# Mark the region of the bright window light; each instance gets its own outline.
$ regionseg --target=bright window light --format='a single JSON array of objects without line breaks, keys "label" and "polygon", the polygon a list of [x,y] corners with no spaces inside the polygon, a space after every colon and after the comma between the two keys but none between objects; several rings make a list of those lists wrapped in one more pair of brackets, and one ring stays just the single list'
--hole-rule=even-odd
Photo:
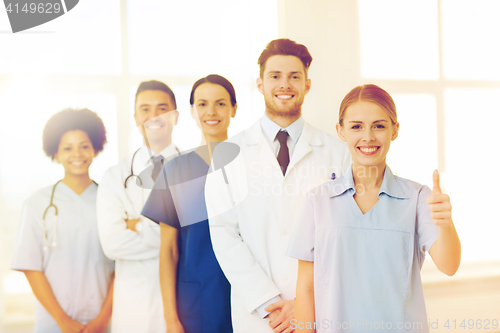
[{"label": "bright window light", "polygon": [[117,75],[121,73],[120,12],[119,0],[100,1],[96,0],[87,0],[78,2],[78,7],[57,19],[29,31],[15,34],[2,34],[1,40],[0,65],[0,73],[44,73]]},{"label": "bright window light", "polygon": [[500,10],[500,0],[479,0],[475,1],[453,0],[442,0],[443,22],[443,57],[444,61],[443,70],[446,78],[453,79],[500,80],[500,67],[499,63],[500,55],[500,22],[499,18]]},{"label": "bright window light", "polygon": [[[251,76],[248,64],[256,64],[257,56],[255,50],[261,51],[267,42],[277,37],[277,4],[270,5],[268,1],[260,0],[256,1],[226,0],[216,2],[200,0],[192,1],[167,1],[151,0],[135,1],[127,0],[130,72],[139,75],[168,75],[201,77],[210,74],[220,74],[226,76]],[[262,10],[264,5],[267,10]]]},{"label": "bright window light", "polygon": [[359,0],[360,37],[361,55],[361,72],[363,77],[370,78],[407,79],[437,80],[439,76],[438,35],[438,27],[437,0],[404,1],[398,0]]},{"label": "bright window light", "polygon": [[494,127],[500,123],[500,107],[497,100],[500,95],[500,89],[446,89],[445,94],[445,116],[447,187],[453,207],[454,222],[460,235],[462,246],[462,261],[489,260],[500,260],[500,249],[498,238],[500,231],[500,219],[497,212],[498,202],[498,190],[500,183],[498,176],[498,157],[496,153],[496,144],[498,140],[498,130]]},{"label": "bright window light", "polygon": [[437,136],[436,113],[436,102],[434,96],[422,94],[406,95],[394,94],[392,96],[395,101],[400,129],[398,137],[391,144],[387,162],[393,172],[395,172],[401,177],[413,180],[425,185],[432,186],[432,171],[437,168]]}]

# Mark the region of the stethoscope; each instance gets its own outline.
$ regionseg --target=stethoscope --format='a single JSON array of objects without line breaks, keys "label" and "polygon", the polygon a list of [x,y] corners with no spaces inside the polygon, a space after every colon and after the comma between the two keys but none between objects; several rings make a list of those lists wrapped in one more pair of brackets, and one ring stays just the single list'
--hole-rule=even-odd
[{"label": "stethoscope", "polygon": [[[126,190],[127,186],[127,181],[132,177],[136,177],[139,181],[141,186],[142,184],[142,180],[139,175],[135,175],[133,170],[133,166],[135,158],[136,155],[141,148],[138,148],[134,153],[132,157],[132,159],[130,167],[130,173],[126,178],[124,182],[124,187]],[[178,147],[174,146],[179,156],[181,153]]]},{"label": "stethoscope", "polygon": [[[55,183],[52,189],[52,191],[49,205],[45,210],[43,216],[43,226],[44,244],[44,248],[43,246],[44,251],[47,251],[57,246],[56,240],[57,236],[58,216],[58,208],[53,202],[56,187],[61,181],[60,179],[59,181]],[[54,236],[53,234],[52,242],[50,246],[48,244],[48,234],[46,228],[46,223],[45,218],[47,213],[51,207],[53,207],[55,211]],[[93,182],[97,185],[98,185],[94,180]]]}]

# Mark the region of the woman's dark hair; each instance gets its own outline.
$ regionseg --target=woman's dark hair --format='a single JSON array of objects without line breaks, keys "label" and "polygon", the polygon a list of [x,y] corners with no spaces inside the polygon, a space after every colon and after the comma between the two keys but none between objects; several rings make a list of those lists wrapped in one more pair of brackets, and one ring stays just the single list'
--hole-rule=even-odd
[{"label": "woman's dark hair", "polygon": [[204,83],[210,83],[219,85],[226,89],[230,96],[232,106],[235,106],[236,102],[236,96],[234,88],[230,81],[220,75],[212,74],[198,80],[194,83],[191,91],[190,98],[190,105],[194,105],[194,94],[197,87]]},{"label": "woman's dark hair", "polygon": [[43,148],[47,156],[54,160],[60,143],[61,138],[66,132],[74,130],[81,130],[87,133],[91,141],[96,154],[102,151],[103,147],[106,142],[106,131],[103,123],[100,117],[95,113],[87,109],[74,109],[68,108],[53,115],[46,124],[43,131]]}]

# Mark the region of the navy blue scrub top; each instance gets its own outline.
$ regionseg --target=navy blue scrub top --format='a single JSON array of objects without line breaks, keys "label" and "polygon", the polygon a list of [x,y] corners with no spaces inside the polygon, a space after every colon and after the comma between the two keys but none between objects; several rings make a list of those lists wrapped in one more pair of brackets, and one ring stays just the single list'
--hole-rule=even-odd
[{"label": "navy blue scrub top", "polygon": [[163,167],[163,175],[158,177],[154,187],[142,211],[143,215],[158,223],[165,223],[179,230],[179,256],[177,282],[177,308],[180,320],[186,333],[195,333],[232,332],[230,301],[230,285],[222,271],[216,258],[211,243],[204,193],[204,186],[209,167],[195,151],[181,155],[170,161]]}]

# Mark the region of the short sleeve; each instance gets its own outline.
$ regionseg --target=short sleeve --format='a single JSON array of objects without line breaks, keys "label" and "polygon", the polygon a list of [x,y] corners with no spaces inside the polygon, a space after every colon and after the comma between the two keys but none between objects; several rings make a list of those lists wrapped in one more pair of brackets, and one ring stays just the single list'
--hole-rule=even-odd
[{"label": "short sleeve", "polygon": [[[141,214],[146,217],[157,223],[164,223],[178,229],[180,228],[180,224],[170,188],[168,185],[168,177],[158,177],[152,190],[142,210]],[[165,172],[168,170],[164,167],[163,171]],[[168,163],[164,166],[170,165]]]},{"label": "short sleeve", "polygon": [[431,247],[438,238],[438,227],[433,223],[430,212],[429,204],[427,204],[426,200],[432,193],[429,187],[424,185],[421,189],[418,196],[417,217],[417,222],[416,229],[418,237],[419,249],[422,255],[429,251]]},{"label": "short sleeve", "polygon": [[20,223],[14,245],[11,265],[11,269],[18,270],[26,270],[43,271],[44,241],[43,229],[41,223],[41,217],[37,217],[29,200],[24,203],[22,211]]},{"label": "short sleeve", "polygon": [[296,215],[298,220],[296,221],[286,254],[290,257],[306,261],[314,261],[315,226],[313,198],[310,193],[305,196],[300,205],[299,214]]}]

